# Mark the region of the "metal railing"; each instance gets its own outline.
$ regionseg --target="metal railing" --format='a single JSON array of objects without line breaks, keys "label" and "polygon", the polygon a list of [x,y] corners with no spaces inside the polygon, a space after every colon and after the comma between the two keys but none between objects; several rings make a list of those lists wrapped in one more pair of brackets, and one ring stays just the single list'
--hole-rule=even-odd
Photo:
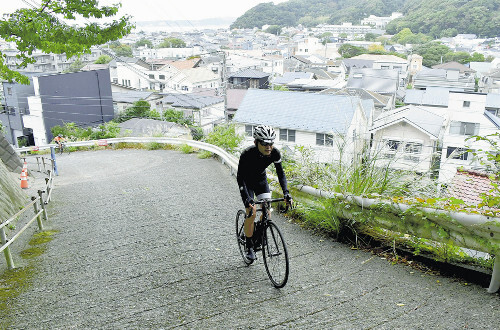
[{"label": "metal railing", "polygon": [[[48,221],[46,206],[51,199],[51,193],[53,186],[53,177],[55,160],[41,157],[36,157],[38,167],[38,171],[47,175],[45,179],[45,189],[37,191],[38,196],[31,196],[31,202],[24,206],[19,212],[0,224],[0,242],[1,240],[0,252],[3,252],[7,263],[8,269],[13,269],[15,267],[10,249],[10,245],[27,229],[31,226],[32,223],[36,220],[40,231],[44,230],[43,221]],[[5,229],[12,225],[18,218],[31,210],[32,207],[34,211],[34,215],[29,219],[25,225],[10,238],[7,237]]]}]

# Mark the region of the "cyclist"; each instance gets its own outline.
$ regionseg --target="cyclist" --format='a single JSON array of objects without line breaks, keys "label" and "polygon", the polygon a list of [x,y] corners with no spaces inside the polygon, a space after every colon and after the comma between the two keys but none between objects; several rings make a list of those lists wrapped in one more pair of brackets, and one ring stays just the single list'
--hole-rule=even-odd
[{"label": "cyclist", "polygon": [[280,184],[287,204],[291,203],[292,199],[287,187],[286,177],[283,170],[281,155],[278,149],[273,147],[276,134],[272,127],[264,125],[259,125],[254,128],[254,145],[249,147],[242,152],[239,161],[237,175],[237,180],[241,196],[246,209],[246,218],[244,224],[244,231],[246,238],[246,247],[247,253],[246,257],[250,260],[255,260],[254,243],[252,238],[254,229],[254,222],[256,215],[256,207],[254,203],[254,193],[257,200],[271,198],[270,188],[267,181],[266,168],[272,163],[274,163]]},{"label": "cyclist", "polygon": [[59,149],[62,150],[62,144],[65,140],[60,133],[59,135],[54,138],[54,140],[58,145]]}]

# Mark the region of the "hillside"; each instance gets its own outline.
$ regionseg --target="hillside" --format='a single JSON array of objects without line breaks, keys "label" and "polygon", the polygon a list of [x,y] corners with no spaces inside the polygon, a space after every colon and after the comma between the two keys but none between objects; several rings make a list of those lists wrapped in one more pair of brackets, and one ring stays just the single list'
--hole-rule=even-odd
[{"label": "hillside", "polygon": [[422,33],[429,34],[436,38],[454,36],[458,33],[475,34],[481,37],[494,37],[500,35],[500,2],[496,0],[414,0],[412,1],[407,1],[402,10],[405,16],[390,23],[387,28],[387,32],[391,34],[397,33],[404,28],[408,27],[415,33]]},{"label": "hillside", "polygon": [[404,28],[408,27],[415,33],[420,33],[430,34],[435,37],[452,36],[458,33],[472,33],[485,37],[492,37],[500,35],[500,2],[495,0],[359,0],[291,0],[280,4],[262,3],[252,8],[233,22],[230,28],[260,28],[264,25],[295,26],[301,24],[307,27],[311,27],[321,23],[332,24],[339,24],[343,22],[351,22],[358,25],[362,19],[370,15],[383,16],[390,16],[392,12],[402,12],[406,17],[393,21],[388,27],[388,33],[395,34]]}]

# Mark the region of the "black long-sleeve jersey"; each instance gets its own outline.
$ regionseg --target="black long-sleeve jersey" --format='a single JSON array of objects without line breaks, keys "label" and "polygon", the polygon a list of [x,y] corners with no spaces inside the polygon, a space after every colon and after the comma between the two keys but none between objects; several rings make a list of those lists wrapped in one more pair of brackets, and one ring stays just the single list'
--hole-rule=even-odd
[{"label": "black long-sleeve jersey", "polygon": [[279,182],[284,194],[288,193],[286,177],[283,170],[281,155],[278,149],[274,148],[269,156],[265,156],[259,151],[257,146],[254,145],[249,147],[242,152],[239,161],[237,175],[237,183],[238,183],[242,200],[246,204],[250,197],[248,191],[248,187],[255,191],[255,186],[264,181],[267,182],[266,168],[272,163],[274,163],[278,177]]}]

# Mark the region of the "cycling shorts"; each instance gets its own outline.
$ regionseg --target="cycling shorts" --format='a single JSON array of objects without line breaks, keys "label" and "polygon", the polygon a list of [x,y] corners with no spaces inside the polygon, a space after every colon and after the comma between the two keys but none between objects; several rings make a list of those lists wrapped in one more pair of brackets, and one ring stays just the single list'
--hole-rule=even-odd
[{"label": "cycling shorts", "polygon": [[251,185],[247,183],[247,190],[250,197],[250,198],[254,198],[255,195],[256,197],[256,201],[258,201],[271,198],[271,195],[269,186],[267,181],[267,177],[266,179],[257,182]]}]

